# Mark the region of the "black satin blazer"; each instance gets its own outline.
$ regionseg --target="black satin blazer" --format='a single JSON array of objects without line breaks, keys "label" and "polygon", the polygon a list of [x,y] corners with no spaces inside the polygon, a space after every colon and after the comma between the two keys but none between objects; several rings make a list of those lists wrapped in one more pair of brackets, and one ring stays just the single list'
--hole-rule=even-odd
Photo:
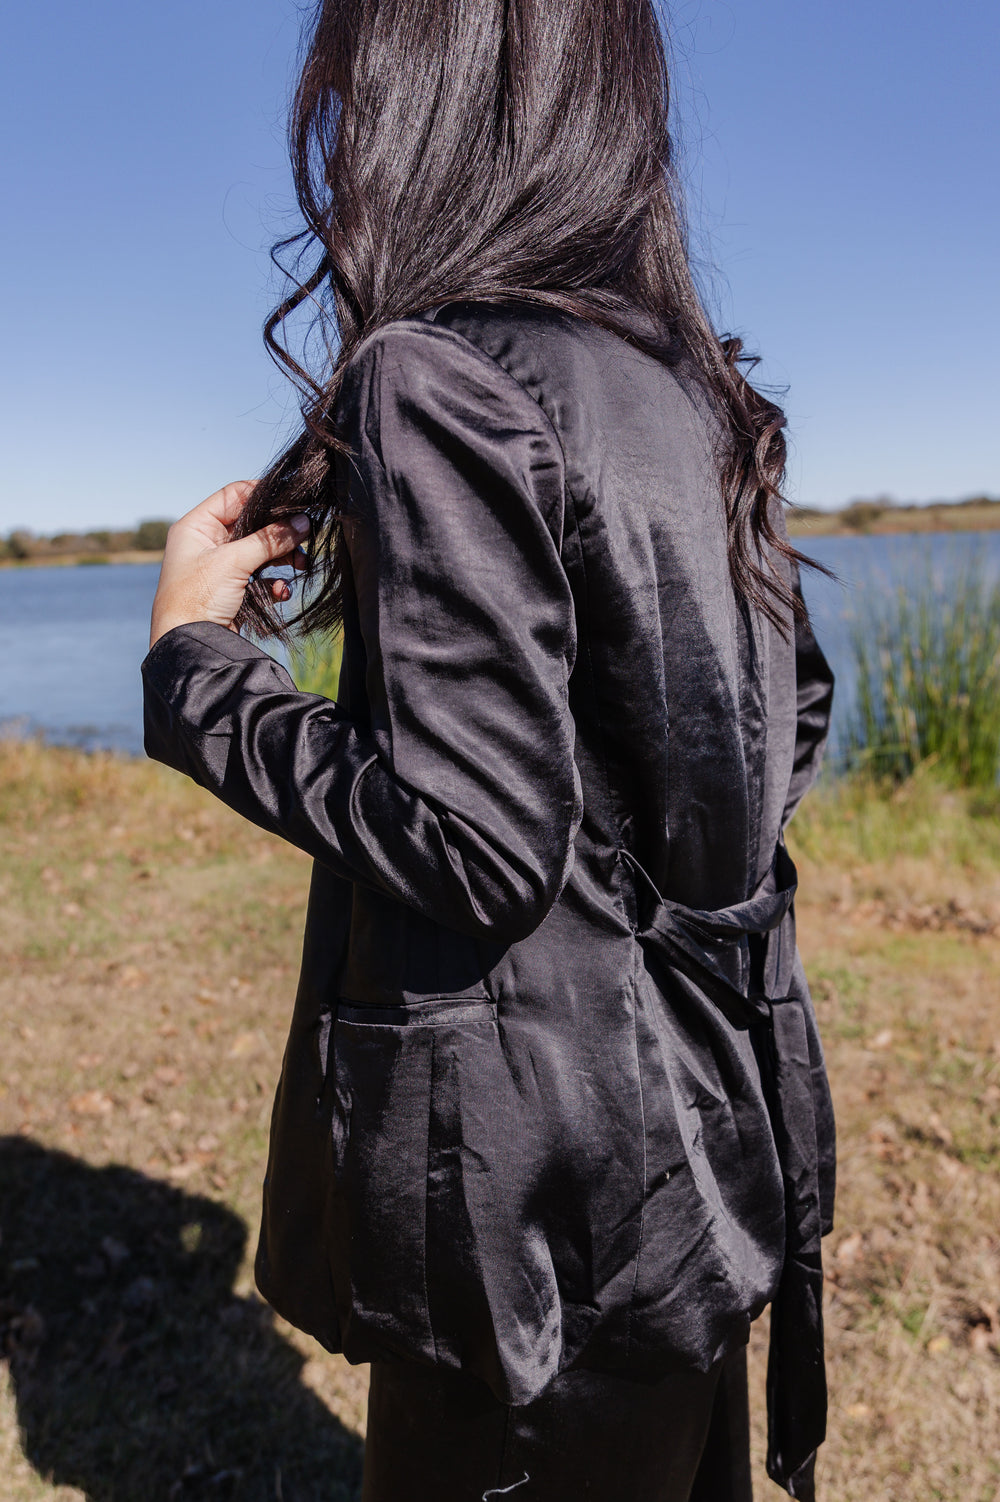
[{"label": "black satin blazer", "polygon": [[781,831],[818,769],[832,697],[832,678],[806,623],[782,635],[734,599],[709,423],[701,403],[673,372],[616,335],[554,312],[458,304],[380,329],[348,369],[341,413],[353,450],[344,659],[338,703],[297,692],[283,667],[248,642],[210,623],[179,627],[160,639],[144,663],[147,751],[315,857],[299,989],[274,1112],[256,1277],[281,1314],[353,1361],[399,1356],[474,1370],[507,1402],[526,1403],[571,1364],[651,1376],[679,1368],[705,1369],[746,1341],[750,1323],[772,1299],[771,1472],[795,1496],[810,1495],[810,1457],[824,1430],[819,1238],[832,1219],[833,1125],[822,1055],[792,927],[793,874]]}]

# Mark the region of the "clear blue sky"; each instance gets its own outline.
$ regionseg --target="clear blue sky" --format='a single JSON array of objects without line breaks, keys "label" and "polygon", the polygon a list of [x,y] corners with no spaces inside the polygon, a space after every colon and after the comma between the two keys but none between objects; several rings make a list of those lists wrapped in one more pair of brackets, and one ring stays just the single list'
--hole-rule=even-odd
[{"label": "clear blue sky", "polygon": [[[50,1],[14,7],[6,18],[0,92],[4,142],[2,269],[4,330],[0,393],[4,456],[0,529],[130,525],[142,517],[178,514],[224,481],[258,473],[273,452],[294,411],[285,384],[262,351],[258,329],[274,293],[265,248],[294,221],[282,113],[293,71],[300,10],[291,0],[171,0],[170,4]],[[857,495],[923,499],[1000,491],[998,276],[1000,143],[995,111],[1000,15],[994,0],[933,7],[927,0],[872,0],[860,7],[811,0],[678,0],[674,10],[677,91],[695,237],[716,310],[764,354],[763,379],[785,386],[793,433],[792,494],[805,504],[835,505]]]}]

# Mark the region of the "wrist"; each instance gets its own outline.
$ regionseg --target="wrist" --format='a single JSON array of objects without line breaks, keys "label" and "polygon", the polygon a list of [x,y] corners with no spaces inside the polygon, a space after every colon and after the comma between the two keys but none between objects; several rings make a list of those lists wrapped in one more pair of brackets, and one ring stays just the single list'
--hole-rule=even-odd
[{"label": "wrist", "polygon": [[[158,640],[175,628],[206,622],[210,624],[223,624],[219,622],[213,622],[210,616],[206,615],[195,617],[189,612],[159,612],[154,610],[151,623],[149,646],[151,650]],[[232,624],[227,624],[226,629],[236,631]]]},{"label": "wrist", "polygon": [[150,650],[160,638],[176,627],[191,623],[181,617],[164,614],[158,614],[154,612],[151,623],[149,643]]}]

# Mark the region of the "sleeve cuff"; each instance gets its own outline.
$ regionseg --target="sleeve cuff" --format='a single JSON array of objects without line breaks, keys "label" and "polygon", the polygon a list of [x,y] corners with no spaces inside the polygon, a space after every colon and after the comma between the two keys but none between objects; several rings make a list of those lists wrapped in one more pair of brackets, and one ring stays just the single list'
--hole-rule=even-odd
[{"label": "sleeve cuff", "polygon": [[142,678],[148,684],[162,693],[183,673],[205,663],[207,654],[233,661],[265,660],[276,661],[259,647],[225,627],[207,621],[179,625],[164,633],[149,651],[141,665]]}]

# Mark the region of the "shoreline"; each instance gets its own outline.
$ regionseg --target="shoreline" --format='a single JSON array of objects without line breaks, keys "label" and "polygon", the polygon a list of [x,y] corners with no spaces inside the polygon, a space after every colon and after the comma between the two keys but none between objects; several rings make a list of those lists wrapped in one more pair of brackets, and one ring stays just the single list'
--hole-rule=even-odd
[{"label": "shoreline", "polygon": [[908,507],[881,506],[877,503],[860,502],[853,506],[836,511],[824,512],[805,507],[789,507],[785,512],[788,535],[802,537],[848,537],[855,536],[982,532],[1000,530],[1000,502],[984,501]]},{"label": "shoreline", "polygon": [[0,570],[46,567],[66,567],[79,566],[98,567],[125,564],[158,564],[162,562],[163,551],[126,550],[116,553],[71,553],[56,555],[40,555],[19,559],[8,558],[0,559]]},{"label": "shoreline", "polygon": [[[834,511],[822,511],[808,507],[788,506],[784,514],[789,536],[799,538],[942,534],[1000,531],[1000,501],[982,500],[976,501],[907,506],[882,505],[877,502],[860,501]],[[0,557],[0,570],[47,567],[98,567],[108,565],[160,564],[163,550],[122,549],[118,551],[69,551],[57,554],[37,554],[22,558]]]}]

